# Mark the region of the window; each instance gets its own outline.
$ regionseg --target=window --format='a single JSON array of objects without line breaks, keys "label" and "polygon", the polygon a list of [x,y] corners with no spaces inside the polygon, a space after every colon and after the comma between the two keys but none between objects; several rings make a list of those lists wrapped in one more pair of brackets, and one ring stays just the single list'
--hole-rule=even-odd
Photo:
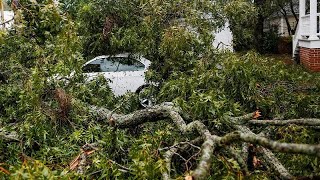
[{"label": "window", "polygon": [[97,72],[112,72],[131,71],[139,71],[144,70],[145,66],[140,62],[132,58],[128,57],[112,57],[108,58],[98,59],[86,65],[82,68],[84,73]]},{"label": "window", "polygon": [[117,70],[118,65],[119,63],[112,58],[107,58],[109,59],[104,59],[104,60],[101,64],[101,72],[116,72]]},{"label": "window", "polygon": [[[310,13],[310,0],[306,0],[305,9],[306,7],[305,11],[305,15],[311,14]],[[317,1],[317,13],[320,13],[319,10],[320,12],[320,1],[318,0]]]},{"label": "window", "polygon": [[310,0],[306,0],[305,3],[305,15],[311,14],[310,13]]},{"label": "window", "polygon": [[101,72],[100,64],[88,64],[82,68],[83,72],[85,73],[100,72]]},{"label": "window", "polygon": [[117,70],[118,71],[139,71],[144,70],[145,66],[140,62],[136,60],[129,57],[127,58],[117,58],[117,59],[119,63]]}]

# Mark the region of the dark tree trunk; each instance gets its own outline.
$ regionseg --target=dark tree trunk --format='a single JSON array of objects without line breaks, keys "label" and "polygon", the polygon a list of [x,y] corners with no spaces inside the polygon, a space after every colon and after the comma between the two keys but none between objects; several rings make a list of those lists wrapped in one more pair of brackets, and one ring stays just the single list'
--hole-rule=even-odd
[{"label": "dark tree trunk", "polygon": [[285,7],[280,4],[279,3],[279,7],[281,8],[281,11],[280,11],[283,16],[284,20],[285,19],[287,27],[288,34],[291,35],[292,35],[292,28],[289,22],[288,16],[286,11]]},{"label": "dark tree trunk", "polygon": [[258,15],[257,24],[256,24],[254,36],[255,40],[255,48],[259,53],[263,52],[263,42],[264,34],[263,30],[264,26],[263,6],[265,2],[265,0],[255,0],[254,2],[258,10]]},{"label": "dark tree trunk", "polygon": [[292,30],[293,30],[293,34],[295,34],[299,20],[299,18],[296,13],[294,9],[294,7],[293,0],[291,0],[290,3],[290,8],[293,15],[296,21],[296,23]]}]

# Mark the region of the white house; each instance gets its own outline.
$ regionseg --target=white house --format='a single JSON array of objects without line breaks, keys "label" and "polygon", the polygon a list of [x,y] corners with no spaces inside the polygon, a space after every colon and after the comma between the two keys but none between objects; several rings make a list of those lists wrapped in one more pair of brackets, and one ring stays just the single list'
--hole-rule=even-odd
[{"label": "white house", "polygon": [[319,0],[299,0],[299,21],[297,29],[295,34],[293,38],[293,57],[299,60],[308,70],[316,72],[320,72],[320,38],[319,40],[320,32],[320,14],[317,9]]},{"label": "white house", "polygon": [[[276,27],[280,36],[289,36],[295,33],[293,31],[296,26],[298,22],[299,10],[299,0],[291,0],[293,4],[287,4],[283,6],[277,11],[272,14],[265,22],[265,30],[268,30]],[[288,27],[288,23],[289,25],[291,27]]]}]

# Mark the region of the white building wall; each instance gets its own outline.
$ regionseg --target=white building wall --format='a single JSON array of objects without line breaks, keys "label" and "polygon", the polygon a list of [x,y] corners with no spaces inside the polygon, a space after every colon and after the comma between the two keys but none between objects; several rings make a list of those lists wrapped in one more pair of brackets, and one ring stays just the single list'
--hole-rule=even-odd
[{"label": "white building wall", "polygon": [[[4,21],[6,22],[12,19],[13,19],[14,15],[13,11],[4,11]],[[7,27],[7,29],[12,27],[13,23],[13,21],[9,21],[11,22],[4,24],[6,25],[4,25],[6,29]],[[2,25],[1,28],[3,27]]]},{"label": "white building wall", "polygon": [[[274,25],[278,27],[278,31],[279,35],[287,37],[288,35],[289,37],[288,28],[285,19],[281,16],[282,17],[272,18],[274,19],[270,19],[264,24],[266,25],[265,30],[271,29],[273,25]],[[297,23],[294,17],[295,16],[287,16],[288,20],[291,27],[292,27],[293,29],[296,24]]]},{"label": "white building wall", "polygon": [[218,32],[214,33],[215,37],[215,39],[213,43],[213,46],[218,47],[223,50],[229,50],[233,51],[233,47],[232,44],[233,38],[232,33],[229,27],[229,23],[227,22],[222,30]]}]

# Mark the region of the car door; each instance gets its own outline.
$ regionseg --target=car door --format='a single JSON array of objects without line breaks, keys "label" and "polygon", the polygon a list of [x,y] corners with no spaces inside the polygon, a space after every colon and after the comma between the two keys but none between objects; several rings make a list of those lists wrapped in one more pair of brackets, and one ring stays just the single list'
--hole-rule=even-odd
[{"label": "car door", "polygon": [[115,57],[115,61],[119,63],[115,73],[115,81],[114,81],[116,88],[117,86],[117,91],[114,93],[117,95],[122,95],[126,93],[127,91],[134,92],[141,86],[145,83],[145,75],[144,77],[145,70],[145,66],[141,62],[134,58],[129,56],[130,57]]},{"label": "car door", "polygon": [[92,61],[88,63],[83,66],[83,71],[86,75],[89,81],[95,78],[100,74],[104,76],[108,80],[110,88],[112,89],[115,95],[122,95],[129,91],[134,92],[141,86],[145,83],[145,79],[144,75],[145,71],[145,65],[140,62],[136,59],[129,56],[130,57],[106,57],[97,59]]},{"label": "car door", "polygon": [[114,71],[115,72],[118,65],[117,62],[110,61],[109,58],[103,57],[105,58],[99,58],[94,60],[90,62],[85,64],[82,68],[82,70],[85,74],[88,81],[90,81],[97,77],[99,76],[97,75],[102,75],[108,80],[110,88],[112,86],[112,82],[115,81],[116,76],[113,75]]}]

